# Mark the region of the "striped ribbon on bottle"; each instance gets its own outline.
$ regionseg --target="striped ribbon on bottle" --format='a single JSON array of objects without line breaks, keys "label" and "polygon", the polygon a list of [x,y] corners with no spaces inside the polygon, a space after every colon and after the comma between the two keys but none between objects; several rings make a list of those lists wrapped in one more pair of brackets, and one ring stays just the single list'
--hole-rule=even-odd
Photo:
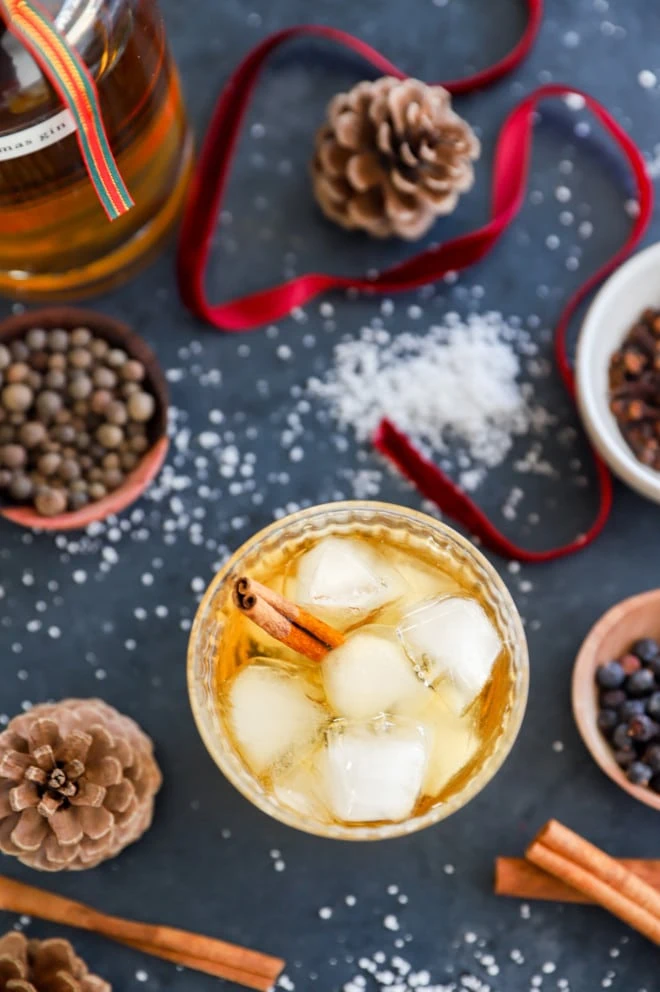
[{"label": "striped ribbon on bottle", "polygon": [[118,218],[133,206],[133,201],[125,185],[111,150],[100,111],[98,93],[91,73],[78,53],[58,31],[51,17],[37,0],[0,0],[0,12],[10,32],[25,46],[74,118],[78,143],[85,166],[102,206],[110,220]]}]

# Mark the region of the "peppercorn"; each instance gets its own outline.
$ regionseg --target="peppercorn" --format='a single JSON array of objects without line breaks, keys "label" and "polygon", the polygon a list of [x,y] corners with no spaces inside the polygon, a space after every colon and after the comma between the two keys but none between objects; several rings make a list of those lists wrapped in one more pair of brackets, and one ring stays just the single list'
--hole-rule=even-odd
[{"label": "peppercorn", "polygon": [[627,677],[625,685],[626,692],[631,696],[638,697],[650,694],[654,687],[655,681],[653,673],[647,669],[641,669]]},{"label": "peppercorn", "polygon": [[[647,710],[646,701],[643,699],[627,699],[618,707],[618,713],[620,720],[624,722],[629,721],[634,717],[642,714]],[[652,695],[649,700],[653,698]]]},{"label": "peppercorn", "polygon": [[69,363],[72,368],[80,370],[86,370],[92,365],[93,357],[90,352],[90,351],[84,348],[74,348],[69,353]]},{"label": "peppercorn", "polygon": [[124,434],[120,427],[113,424],[106,423],[101,425],[96,432],[96,438],[99,444],[108,449],[118,448],[122,443],[124,439]]},{"label": "peppercorn", "polygon": [[49,453],[41,456],[37,463],[37,469],[39,473],[47,477],[55,474],[61,466],[61,456],[56,453]]},{"label": "peppercorn", "polygon": [[636,641],[632,646],[631,650],[643,663],[648,664],[656,659],[660,654],[660,646],[656,640],[649,638],[644,638]]},{"label": "peppercorn", "polygon": [[140,422],[146,422],[152,417],[155,410],[155,401],[153,396],[143,391],[131,395],[128,399],[127,404],[128,414],[132,420]]},{"label": "peppercorn", "polygon": [[113,401],[108,404],[104,411],[104,418],[110,423],[118,426],[122,426],[128,421],[128,414],[125,404],[118,401]]},{"label": "peppercorn", "polygon": [[44,377],[44,385],[50,390],[56,391],[61,390],[65,387],[67,382],[65,373],[63,371],[56,369],[50,369]]},{"label": "peppercorn", "polygon": [[41,389],[43,381],[43,377],[37,372],[33,370],[29,370],[28,374],[25,380],[26,383],[34,393]]},{"label": "peppercorn", "polygon": [[9,492],[13,500],[21,502],[30,499],[33,494],[34,488],[32,480],[26,474],[18,472],[13,474],[9,487]]},{"label": "peppercorn", "polygon": [[99,338],[95,338],[91,341],[90,350],[94,358],[98,360],[103,359],[107,354],[109,350],[109,345],[107,341]]},{"label": "peppercorn", "polygon": [[133,359],[128,359],[120,368],[119,373],[121,378],[129,382],[139,383],[145,378],[145,369],[143,364],[137,360]]},{"label": "peppercorn", "polygon": [[89,495],[92,500],[95,501],[102,499],[107,495],[107,488],[100,482],[93,482],[89,487]]},{"label": "peppercorn", "polygon": [[640,742],[647,742],[656,736],[660,730],[660,726],[647,715],[643,714],[632,717],[628,725],[628,735],[632,740]]},{"label": "peppercorn", "polygon": [[24,412],[30,407],[33,401],[33,394],[31,389],[25,384],[17,383],[6,386],[2,392],[2,402],[6,409],[12,412]]},{"label": "peppercorn", "polygon": [[75,511],[81,509],[89,503],[89,498],[85,492],[70,492],[68,500],[68,506],[71,511]]},{"label": "peppercorn", "polygon": [[94,369],[92,376],[94,386],[98,389],[113,390],[117,383],[117,377],[114,371],[112,369],[101,366]]},{"label": "peppercorn", "polygon": [[8,444],[0,448],[0,463],[6,467],[13,470],[23,467],[27,460],[27,454],[25,448],[16,444]]},{"label": "peppercorn", "polygon": [[622,686],[626,676],[626,672],[618,661],[613,660],[599,666],[596,671],[596,680],[598,685],[605,689],[617,689]]},{"label": "peppercorn", "polygon": [[67,351],[69,344],[69,336],[65,329],[52,329],[48,335],[48,346],[52,352],[63,352]]},{"label": "peppercorn", "polygon": [[80,477],[81,469],[79,464],[74,458],[63,458],[60,463],[58,471],[59,478],[66,482],[72,482]]},{"label": "peppercorn", "polygon": [[84,400],[92,393],[93,385],[91,380],[88,376],[83,374],[73,379],[69,385],[68,390],[69,396],[75,400]]},{"label": "peppercorn", "polygon": [[0,370],[4,370],[10,365],[11,361],[11,355],[8,348],[4,344],[0,344]]},{"label": "peppercorn", "polygon": [[51,420],[60,412],[62,402],[59,394],[51,390],[46,390],[38,394],[35,405],[40,418],[47,420]]},{"label": "peppercorn", "polygon": [[26,335],[25,342],[29,349],[33,351],[42,351],[47,345],[48,337],[46,331],[41,328],[30,328]]},{"label": "peppercorn", "polygon": [[651,768],[654,773],[660,773],[660,744],[656,743],[654,744],[650,744],[643,753],[643,761]]},{"label": "peppercorn", "polygon": [[120,454],[121,467],[124,471],[129,472],[133,470],[139,463],[139,459],[137,455],[129,451],[125,451]]},{"label": "peppercorn", "polygon": [[64,490],[47,487],[42,487],[37,492],[35,498],[35,505],[37,510],[41,515],[49,517],[56,516],[65,512],[67,507],[67,499]]},{"label": "peppercorn", "polygon": [[629,750],[618,750],[614,751],[614,758],[617,764],[623,769],[625,769],[629,767],[635,759],[635,752],[632,748]]},{"label": "peppercorn", "polygon": [[5,377],[5,381],[8,383],[16,383],[25,382],[30,372],[29,366],[23,362],[15,362],[6,370]]},{"label": "peppercorn", "polygon": [[128,358],[126,352],[118,348],[113,348],[107,353],[106,362],[109,367],[118,369],[125,364]]},{"label": "peppercorn", "polygon": [[112,402],[112,394],[106,389],[98,389],[92,393],[89,403],[91,411],[96,414],[99,415],[103,414],[110,402]]},{"label": "peppercorn", "polygon": [[77,348],[83,348],[89,345],[92,340],[92,333],[87,327],[79,327],[74,329],[70,333],[70,341],[73,346]]},{"label": "peppercorn", "polygon": [[50,354],[48,362],[49,369],[56,371],[65,371],[67,367],[67,359],[65,354],[60,353]]},{"label": "peppercorn", "polygon": [[124,479],[124,475],[120,469],[104,469],[102,476],[102,481],[108,491],[112,491],[118,488],[122,483]]},{"label": "peppercorn", "polygon": [[9,348],[13,362],[25,362],[29,357],[29,349],[25,343],[21,339],[16,339],[10,343]]},{"label": "peppercorn", "polygon": [[610,734],[618,724],[619,718],[615,709],[601,709],[598,714],[597,719],[598,728],[606,735]]},{"label": "peppercorn", "polygon": [[652,770],[649,766],[639,761],[634,761],[629,767],[627,771],[627,778],[631,783],[644,786],[648,785],[653,775]]},{"label": "peppercorn", "polygon": [[652,718],[660,722],[660,692],[654,692],[645,702],[646,713]]},{"label": "peppercorn", "polygon": [[47,371],[49,367],[49,357],[46,351],[39,351],[31,354],[30,359],[30,364],[33,369],[41,373],[43,373]]}]

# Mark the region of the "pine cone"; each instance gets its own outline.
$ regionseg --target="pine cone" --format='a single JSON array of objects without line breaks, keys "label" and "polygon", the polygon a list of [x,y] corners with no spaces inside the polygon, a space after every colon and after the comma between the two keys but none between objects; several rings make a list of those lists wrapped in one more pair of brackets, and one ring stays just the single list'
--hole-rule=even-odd
[{"label": "pine cone", "polygon": [[71,944],[64,939],[29,940],[21,933],[12,931],[0,938],[0,992],[111,992],[111,985],[100,978],[90,974],[84,962],[77,957]]},{"label": "pine cone", "polygon": [[372,82],[361,82],[349,92],[337,95],[329,104],[326,121],[317,134],[312,170],[315,195],[324,213],[345,228],[366,230],[371,235],[383,238],[394,235],[414,241],[425,234],[438,216],[448,214],[455,208],[460,194],[470,189],[474,179],[472,163],[480,154],[480,145],[470,126],[452,110],[450,94],[441,86],[430,86],[412,78],[400,81],[393,77],[384,77]]},{"label": "pine cone", "polygon": [[119,853],[123,848],[139,838],[152,822],[154,797],[161,784],[161,774],[153,756],[152,743],[136,723],[100,700],[71,700],[41,705],[13,719],[0,737],[0,851],[18,857],[21,862],[35,868],[50,871],[87,869]]}]

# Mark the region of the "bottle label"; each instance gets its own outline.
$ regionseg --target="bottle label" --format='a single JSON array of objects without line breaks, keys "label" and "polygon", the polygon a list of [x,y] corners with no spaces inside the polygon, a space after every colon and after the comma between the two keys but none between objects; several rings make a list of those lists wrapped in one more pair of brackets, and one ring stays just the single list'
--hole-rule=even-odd
[{"label": "bottle label", "polygon": [[76,125],[72,114],[67,108],[40,123],[8,135],[0,135],[0,162],[26,156],[49,146],[61,140],[76,131]]}]

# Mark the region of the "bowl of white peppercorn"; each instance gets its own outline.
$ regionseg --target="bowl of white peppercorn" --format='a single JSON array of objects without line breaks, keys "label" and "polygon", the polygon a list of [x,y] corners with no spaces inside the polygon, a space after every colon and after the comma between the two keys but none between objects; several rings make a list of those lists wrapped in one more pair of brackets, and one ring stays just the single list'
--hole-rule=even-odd
[{"label": "bowl of white peppercorn", "polygon": [[76,308],[54,307],[15,315],[0,323],[0,515],[19,525],[42,530],[57,531],[78,529],[122,511],[142,494],[160,470],[167,455],[167,385],[154,353],[130,327],[104,314]]}]

